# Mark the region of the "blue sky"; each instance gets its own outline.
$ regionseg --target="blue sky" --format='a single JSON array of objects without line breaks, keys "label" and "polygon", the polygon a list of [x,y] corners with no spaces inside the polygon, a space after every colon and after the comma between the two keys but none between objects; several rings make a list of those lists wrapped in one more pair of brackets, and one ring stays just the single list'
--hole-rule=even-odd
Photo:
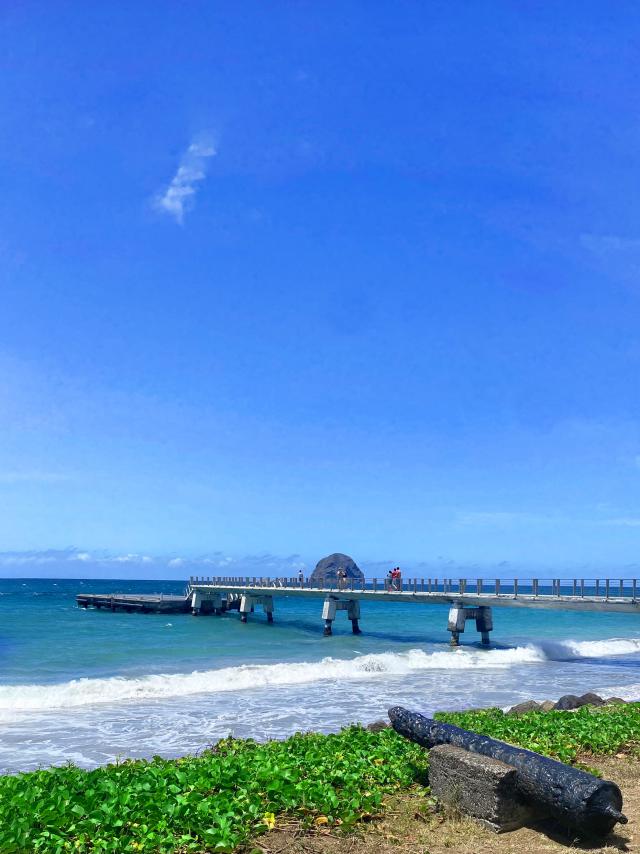
[{"label": "blue sky", "polygon": [[362,562],[453,560],[463,565],[631,566],[640,558],[640,118],[640,12],[636,4],[499,2],[274,2],[34,3],[4,2],[0,16],[3,61],[0,232],[0,551],[33,553],[71,548],[120,555],[300,555],[309,563],[330,551],[346,551]]}]

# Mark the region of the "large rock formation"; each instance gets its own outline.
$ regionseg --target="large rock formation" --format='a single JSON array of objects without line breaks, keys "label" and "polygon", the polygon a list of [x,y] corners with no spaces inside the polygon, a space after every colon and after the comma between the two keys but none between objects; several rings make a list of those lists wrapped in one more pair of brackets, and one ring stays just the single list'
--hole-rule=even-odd
[{"label": "large rock formation", "polygon": [[319,586],[323,586],[328,582],[337,582],[337,573],[340,568],[345,570],[347,579],[355,579],[362,582],[364,575],[352,558],[347,555],[340,553],[334,553],[320,560],[317,564],[309,580],[311,584],[315,583]]}]

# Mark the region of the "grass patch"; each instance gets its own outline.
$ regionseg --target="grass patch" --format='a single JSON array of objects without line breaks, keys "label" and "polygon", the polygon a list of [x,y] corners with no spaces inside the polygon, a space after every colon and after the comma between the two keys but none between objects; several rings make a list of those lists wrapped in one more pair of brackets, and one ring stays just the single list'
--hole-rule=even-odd
[{"label": "grass patch", "polygon": [[388,729],[375,734],[354,725],[335,735],[299,734],[286,740],[258,744],[251,740],[226,739],[202,755],[174,760],[129,761],[88,771],[68,766],[0,778],[0,850],[4,852],[147,852],[230,851],[249,838],[272,828],[280,815],[294,816],[309,824],[339,824],[347,828],[364,817],[378,813],[385,794],[408,787],[425,777],[426,752]]},{"label": "grass patch", "polygon": [[640,746],[640,703],[599,707],[585,706],[575,711],[530,712],[520,715],[508,715],[497,709],[468,712],[439,713],[435,715],[436,719],[485,735],[571,763],[575,762],[579,754],[587,753],[597,755],[615,754],[623,749]]}]

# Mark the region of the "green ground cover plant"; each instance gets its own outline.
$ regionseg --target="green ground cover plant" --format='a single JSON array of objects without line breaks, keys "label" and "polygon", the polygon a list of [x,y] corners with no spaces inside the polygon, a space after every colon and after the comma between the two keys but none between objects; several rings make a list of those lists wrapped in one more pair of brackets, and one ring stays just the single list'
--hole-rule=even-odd
[{"label": "green ground cover plant", "polygon": [[[386,794],[424,785],[427,765],[427,752],[388,729],[375,733],[354,725],[335,735],[297,734],[288,740],[259,744],[250,740],[223,739],[213,750],[176,760],[127,761],[88,771],[68,766],[0,778],[0,852],[14,854],[33,852],[228,852],[280,822],[285,815],[309,824],[338,824],[347,829],[365,817],[379,814]],[[611,754],[627,748],[640,749],[640,703],[597,708],[588,706],[574,712],[533,712],[515,717],[496,710],[437,714],[438,719],[573,763],[581,753]]]},{"label": "green ground cover plant", "polygon": [[366,816],[379,812],[384,795],[424,779],[427,754],[389,729],[374,733],[354,725],[335,735],[306,734],[260,745],[251,740],[226,739],[201,755],[174,760],[128,761],[88,771],[68,766],[0,778],[0,851],[7,852],[146,852],[230,851],[252,836],[270,829],[283,813],[313,824],[339,824],[346,828]]},{"label": "green ground cover plant", "polygon": [[572,764],[579,754],[614,754],[624,748],[640,748],[640,702],[599,707],[585,706],[575,711],[535,711],[520,715],[508,715],[498,709],[463,712],[437,713],[437,718],[460,727],[547,755]]}]

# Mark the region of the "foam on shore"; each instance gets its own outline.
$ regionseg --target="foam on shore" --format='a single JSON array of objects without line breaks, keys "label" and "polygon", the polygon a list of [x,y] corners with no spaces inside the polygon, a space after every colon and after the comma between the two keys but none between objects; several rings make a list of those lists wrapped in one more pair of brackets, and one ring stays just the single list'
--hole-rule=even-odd
[{"label": "foam on shore", "polygon": [[400,653],[367,654],[350,659],[325,658],[317,662],[283,663],[260,665],[251,664],[185,673],[167,674],[151,674],[135,678],[127,677],[90,678],[78,679],[56,684],[0,685],[0,719],[14,718],[16,713],[41,712],[77,708],[100,704],[117,704],[125,702],[164,700],[202,694],[213,695],[276,686],[311,684],[322,681],[360,681],[430,671],[446,671],[507,669],[518,665],[542,663],[546,660],[559,660],[623,655],[640,652],[640,639],[613,639],[601,641],[570,641],[524,645],[513,648],[484,650],[463,648],[428,653],[418,648]]}]

